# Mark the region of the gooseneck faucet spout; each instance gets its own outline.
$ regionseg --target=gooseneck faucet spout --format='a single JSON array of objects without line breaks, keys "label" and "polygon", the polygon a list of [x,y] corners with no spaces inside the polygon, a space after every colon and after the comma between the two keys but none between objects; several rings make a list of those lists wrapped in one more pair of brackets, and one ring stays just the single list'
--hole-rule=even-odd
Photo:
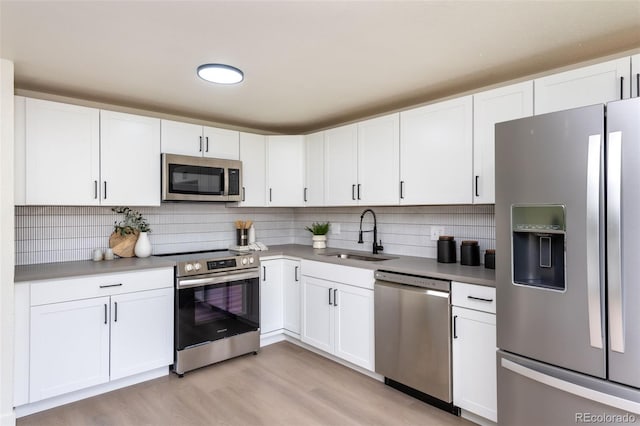
[{"label": "gooseneck faucet spout", "polygon": [[[360,222],[358,243],[360,244],[364,243],[363,238],[363,232],[373,232],[373,246],[372,250],[373,254],[378,254],[378,252],[383,250],[383,246],[381,244],[381,239],[378,245],[377,232],[377,220],[375,212],[371,209],[365,209],[361,215]],[[374,225],[372,230],[362,231],[362,222],[364,217],[369,211],[372,215],[374,220]]]}]

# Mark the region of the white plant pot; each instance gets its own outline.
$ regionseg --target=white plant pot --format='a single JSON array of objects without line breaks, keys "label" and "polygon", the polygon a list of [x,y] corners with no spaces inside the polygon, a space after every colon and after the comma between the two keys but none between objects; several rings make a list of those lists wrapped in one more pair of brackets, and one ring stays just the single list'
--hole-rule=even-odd
[{"label": "white plant pot", "polygon": [[313,235],[312,239],[313,241],[313,248],[319,249],[324,248],[326,248],[327,235]]},{"label": "white plant pot", "polygon": [[137,257],[141,258],[145,258],[151,256],[152,249],[150,241],[147,232],[140,232],[137,241],[135,245],[134,252]]}]

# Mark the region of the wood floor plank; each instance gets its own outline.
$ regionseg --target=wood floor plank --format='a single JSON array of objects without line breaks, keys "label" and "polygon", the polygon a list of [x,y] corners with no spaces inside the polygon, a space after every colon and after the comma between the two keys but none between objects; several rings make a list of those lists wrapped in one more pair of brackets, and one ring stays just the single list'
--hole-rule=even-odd
[{"label": "wood floor plank", "polygon": [[262,349],[257,356],[247,355],[188,373],[182,378],[171,375],[17,419],[17,426],[126,426],[130,425],[177,426],[246,426],[335,426],[365,425],[396,426],[448,426],[471,425],[472,423],[410,397],[371,378],[288,342],[281,342]]}]

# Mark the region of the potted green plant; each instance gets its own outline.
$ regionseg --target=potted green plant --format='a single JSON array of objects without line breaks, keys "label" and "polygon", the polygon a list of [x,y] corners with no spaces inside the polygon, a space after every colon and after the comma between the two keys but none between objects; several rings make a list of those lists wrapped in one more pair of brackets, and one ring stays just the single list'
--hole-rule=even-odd
[{"label": "potted green plant", "polygon": [[151,245],[147,234],[152,231],[148,222],[141,213],[128,207],[113,207],[111,210],[115,213],[124,214],[124,218],[120,221],[116,220],[114,223],[114,230],[109,239],[109,244],[115,254],[121,257],[132,257],[135,255],[139,257],[148,257],[151,253]]},{"label": "potted green plant", "polygon": [[327,233],[329,232],[330,226],[330,222],[314,222],[310,227],[308,226],[304,228],[313,234],[312,241],[313,239],[313,248],[326,248]]}]

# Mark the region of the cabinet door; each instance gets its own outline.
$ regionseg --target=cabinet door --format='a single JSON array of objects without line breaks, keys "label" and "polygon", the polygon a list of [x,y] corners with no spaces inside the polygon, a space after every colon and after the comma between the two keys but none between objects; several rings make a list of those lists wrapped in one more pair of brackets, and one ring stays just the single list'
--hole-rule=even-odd
[{"label": "cabinet door", "polygon": [[101,155],[101,205],[125,205],[160,206],[160,120],[154,118],[103,110],[100,117],[101,123],[100,129],[101,139],[100,149]]},{"label": "cabinet door", "polygon": [[14,201],[15,205],[25,205],[26,203],[26,149],[26,98],[21,96],[15,96],[14,99]]},{"label": "cabinet door", "polygon": [[30,397],[29,402],[33,402],[103,383],[109,382],[109,296],[76,301],[36,306],[31,307],[30,328]]},{"label": "cabinet door", "polygon": [[202,156],[204,148],[203,131],[202,126],[188,123],[168,120],[161,120],[161,152],[165,153],[196,156]]},{"label": "cabinet door", "polygon": [[303,206],[304,180],[304,136],[267,136],[267,170],[268,206]]},{"label": "cabinet door", "polygon": [[406,111],[400,114],[401,137],[400,142],[400,164],[402,191],[400,204],[470,204],[472,200],[472,96],[467,96]]},{"label": "cabinet door", "polygon": [[204,156],[207,157],[237,160],[239,159],[239,132],[230,130],[204,126],[203,130],[204,140]]},{"label": "cabinet door", "polygon": [[399,125],[399,113],[392,114],[358,123],[358,164],[357,168],[358,177],[357,197],[360,205],[396,205],[399,201],[399,140],[400,136]]},{"label": "cabinet door", "polygon": [[357,205],[356,192],[358,175],[357,171],[358,137],[357,124],[353,124],[332,129],[325,132],[325,170],[324,174],[325,186],[325,204],[328,206]]},{"label": "cabinet door", "polygon": [[289,331],[298,335],[300,334],[301,313],[300,306],[300,285],[300,261],[286,260],[282,260],[283,270],[282,283],[283,281],[284,303],[284,328]]},{"label": "cabinet door", "polygon": [[304,200],[306,206],[324,206],[324,132],[319,132],[305,136],[305,177]]},{"label": "cabinet door", "polygon": [[516,119],[533,115],[533,81],[520,83],[483,92],[473,95],[474,126],[473,147],[474,158],[473,163],[474,172],[473,181],[473,203],[490,204],[495,203],[495,123]]},{"label": "cabinet door", "polygon": [[454,329],[452,349],[453,367],[453,394],[454,404],[473,413],[497,422],[496,349],[496,330],[495,315],[454,306],[452,310]]},{"label": "cabinet door", "polygon": [[25,108],[25,150],[26,172],[25,198],[26,204],[69,205],[99,205],[98,185],[100,178],[100,121],[99,110],[73,105],[27,98]]},{"label": "cabinet door", "polygon": [[535,111],[536,115],[617,100],[629,97],[630,91],[629,73],[630,65],[630,57],[618,59],[551,75],[534,80]]},{"label": "cabinet door", "polygon": [[266,206],[266,187],[265,183],[266,177],[266,137],[262,135],[240,132],[240,159],[242,162],[242,182],[243,182],[241,206]]},{"label": "cabinet door", "polygon": [[123,294],[111,297],[111,380],[118,379],[173,364],[173,288],[161,289]]},{"label": "cabinet door", "polygon": [[333,353],[334,324],[333,305],[334,289],[338,288],[336,283],[302,275],[302,321],[301,340],[310,345],[329,353]]},{"label": "cabinet door", "polygon": [[375,350],[374,339],[374,294],[372,290],[340,284],[334,300],[335,317],[335,355],[357,365],[372,371],[374,370],[374,354]]},{"label": "cabinet door", "polygon": [[640,97],[640,54],[636,54],[631,57],[631,98]]},{"label": "cabinet door", "polygon": [[262,274],[260,286],[260,322],[261,334],[266,334],[283,328],[283,305],[282,260],[261,261],[262,270]]}]

